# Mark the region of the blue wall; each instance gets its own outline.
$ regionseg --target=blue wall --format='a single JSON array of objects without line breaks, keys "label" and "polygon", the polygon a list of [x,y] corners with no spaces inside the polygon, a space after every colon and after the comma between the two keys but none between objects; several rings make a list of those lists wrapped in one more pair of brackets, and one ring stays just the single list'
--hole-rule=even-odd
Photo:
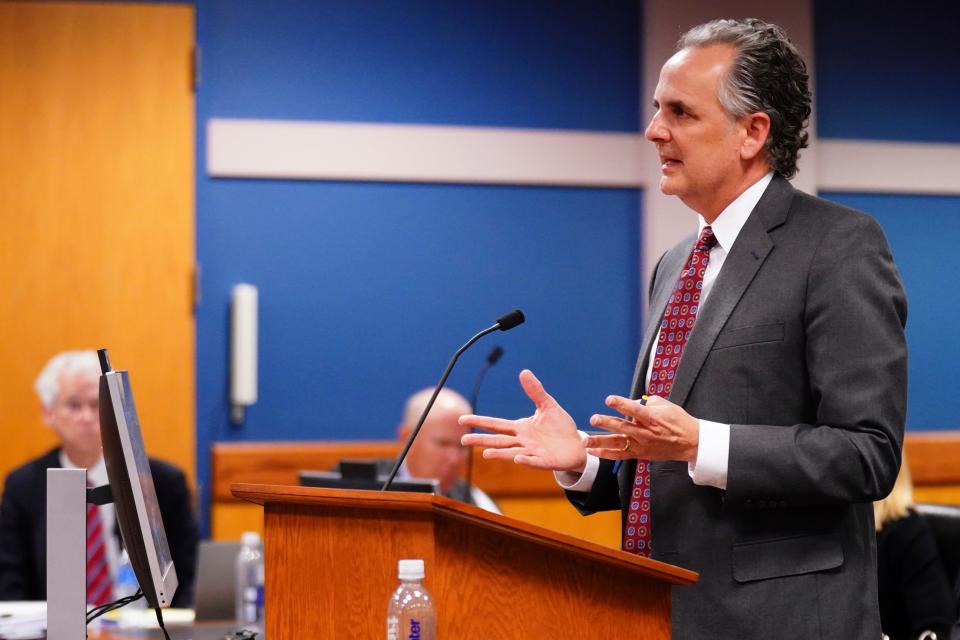
[{"label": "blue wall", "polygon": [[[208,504],[209,445],[217,440],[392,439],[406,395],[435,383],[452,352],[470,336],[516,306],[527,312],[528,323],[507,334],[496,333],[464,356],[449,385],[467,393],[483,359],[493,344],[502,344],[507,354],[486,379],[480,411],[507,416],[525,415],[531,410],[515,379],[521,367],[532,367],[578,420],[585,422],[611,390],[627,390],[638,346],[640,199],[636,190],[389,184],[211,179],[204,174],[204,123],[211,117],[331,120],[638,131],[640,9],[635,2],[488,2],[290,1],[281,3],[200,0],[197,4],[202,73],[198,97],[197,251],[202,270],[202,302],[197,313],[197,443],[200,504]],[[251,282],[260,288],[260,397],[241,426],[228,423],[227,324],[229,290],[237,282]]]},{"label": "blue wall", "polygon": [[[201,504],[208,504],[209,445],[216,440],[391,438],[406,394],[435,382],[451,352],[467,337],[513,306],[527,311],[528,323],[508,334],[496,334],[463,359],[450,384],[466,392],[485,353],[497,342],[506,348],[504,360],[488,375],[480,410],[509,417],[530,411],[514,379],[520,367],[531,366],[580,422],[600,407],[605,394],[628,386],[639,334],[639,193],[631,190],[577,189],[208,179],[204,172],[205,124],[210,117],[235,117],[639,131],[640,7],[633,1],[426,2],[198,0],[197,35],[203,62],[198,98],[197,251],[203,269],[202,300],[197,317],[197,441]],[[955,107],[960,101],[960,42],[952,32],[960,21],[960,4],[945,0],[925,0],[915,11],[900,3],[814,1],[818,129],[820,137],[956,143],[960,137]],[[955,427],[954,366],[957,349],[940,318],[948,318],[958,302],[940,294],[953,284],[935,266],[929,246],[958,230],[959,198],[824,194],[874,214],[887,231],[910,298],[911,428]],[[229,288],[243,280],[259,286],[261,295],[261,397],[240,427],[227,420],[227,317]]]},{"label": "blue wall", "polygon": [[201,0],[198,4],[198,39],[203,51],[203,80],[198,107],[207,116],[481,125],[629,131],[638,131],[639,59],[639,8],[634,1],[617,0],[594,3],[543,0],[464,2],[429,0],[394,2],[387,0],[287,0],[278,3],[259,0]]},{"label": "blue wall", "polygon": [[823,196],[871,214],[882,224],[889,241],[908,296],[908,319],[906,332],[909,350],[909,396],[907,421],[908,429],[929,430],[958,428],[957,417],[960,413],[960,396],[957,392],[957,364],[960,360],[960,342],[956,337],[956,318],[960,317],[960,297],[958,291],[956,270],[944,259],[952,252],[952,239],[960,237],[960,197],[912,196],[825,193]]},{"label": "blue wall", "polygon": [[[952,0],[925,0],[910,6],[900,3],[853,0],[832,3],[824,0],[815,2],[818,132],[821,137],[949,143],[960,143],[960,122],[956,106],[960,101],[960,39],[956,35],[960,20],[960,4]],[[907,331],[910,362],[908,429],[956,429],[960,406],[956,383],[960,346],[953,332],[952,320],[960,309],[955,269],[943,268],[943,256],[950,251],[950,239],[960,235],[960,197],[826,193],[822,195],[872,214],[884,226],[907,292],[909,305]]]},{"label": "blue wall", "polygon": [[827,138],[898,140],[920,142],[960,142],[960,120],[956,106],[960,100],[960,36],[960,3],[955,0],[920,0],[910,3],[875,0],[816,0],[814,13],[818,135]]}]

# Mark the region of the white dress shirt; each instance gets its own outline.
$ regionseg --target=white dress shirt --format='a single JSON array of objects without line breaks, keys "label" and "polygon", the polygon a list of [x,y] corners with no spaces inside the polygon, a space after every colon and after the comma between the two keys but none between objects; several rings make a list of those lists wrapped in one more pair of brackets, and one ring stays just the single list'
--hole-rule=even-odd
[{"label": "white dress shirt", "polygon": [[[103,527],[105,550],[111,582],[115,584],[117,567],[119,563],[120,551],[118,542],[115,534],[115,505],[111,502],[106,504],[97,506]],[[97,463],[86,470],[89,486],[96,487],[109,484],[109,481],[103,457],[101,456]],[[66,469],[74,469],[78,468],[67,456],[61,448],[59,455],[60,466]]]},{"label": "white dress shirt", "polygon": [[[770,172],[748,188],[722,211],[710,226],[717,240],[716,245],[711,249],[701,292],[700,307],[702,311],[722,267],[742,228],[772,179],[774,174]],[[696,463],[689,463],[688,471],[695,484],[726,489],[729,455],[730,425],[699,419],[700,429]],[[593,484],[599,467],[599,458],[588,454],[586,468],[582,474],[567,472],[555,472],[556,479],[564,489],[576,491],[589,491]],[[645,379],[645,386],[649,384],[654,359],[651,353]],[[698,234],[708,223],[700,215]],[[650,349],[656,348],[659,338],[659,332]],[[581,431],[581,437],[586,438],[587,434]]]}]

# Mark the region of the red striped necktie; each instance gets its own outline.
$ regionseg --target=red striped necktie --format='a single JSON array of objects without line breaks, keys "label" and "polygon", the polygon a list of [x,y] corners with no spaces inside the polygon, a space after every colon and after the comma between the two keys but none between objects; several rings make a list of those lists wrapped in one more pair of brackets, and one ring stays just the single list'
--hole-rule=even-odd
[{"label": "red striped necktie", "polygon": [[[706,226],[702,231],[677,281],[661,322],[657,344],[653,352],[653,366],[646,394],[669,398],[683,350],[690,336],[699,308],[704,274],[709,261],[709,252],[717,241],[710,226]],[[650,461],[638,460],[623,538],[623,549],[644,556],[651,555],[651,506]]]},{"label": "red striped necktie", "polygon": [[87,603],[96,607],[110,602],[112,594],[111,590],[112,584],[107,559],[105,530],[97,505],[88,502],[86,520],[86,575],[87,585],[86,589]]}]

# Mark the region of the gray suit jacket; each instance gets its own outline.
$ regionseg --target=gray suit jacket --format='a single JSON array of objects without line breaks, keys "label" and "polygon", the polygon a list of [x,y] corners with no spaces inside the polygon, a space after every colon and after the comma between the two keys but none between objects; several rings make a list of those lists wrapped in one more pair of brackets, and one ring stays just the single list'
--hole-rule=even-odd
[{"label": "gray suit jacket", "polygon": [[[794,190],[787,181],[776,175],[744,225],[700,313],[682,357],[670,399],[695,417],[731,424],[727,491],[692,484],[685,462],[656,462],[651,466],[653,558],[700,571],[699,583],[673,590],[673,638],[875,639],[880,637],[872,501],[887,495],[899,470],[906,402],[905,295],[880,225],[866,215]],[[694,241],[691,237],[662,257],[652,281],[649,319],[633,383],[633,397],[642,394],[648,354],[667,301]],[[617,476],[605,460],[591,492],[567,494],[582,513],[625,507],[636,464],[623,464]]]}]

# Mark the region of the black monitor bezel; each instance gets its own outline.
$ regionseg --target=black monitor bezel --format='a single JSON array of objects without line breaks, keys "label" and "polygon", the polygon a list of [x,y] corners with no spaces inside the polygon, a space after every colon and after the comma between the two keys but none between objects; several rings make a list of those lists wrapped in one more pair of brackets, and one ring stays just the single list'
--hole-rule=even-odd
[{"label": "black monitor bezel", "polygon": [[[100,425],[103,454],[120,532],[132,567],[149,607],[165,608],[170,606],[178,584],[176,570],[171,558],[170,566],[161,568],[158,561],[161,556],[171,557],[162,520],[159,524],[159,531],[154,531],[147,513],[146,500],[157,500],[152,475],[148,473],[145,481],[150,483],[151,491],[145,489],[136,470],[135,449],[145,452],[127,371],[110,371],[101,375],[99,388],[100,400]],[[124,411],[125,402],[129,413],[137,420],[136,430],[131,429]],[[165,553],[157,548],[158,544],[166,547]],[[146,496],[147,490],[152,498]]]}]

